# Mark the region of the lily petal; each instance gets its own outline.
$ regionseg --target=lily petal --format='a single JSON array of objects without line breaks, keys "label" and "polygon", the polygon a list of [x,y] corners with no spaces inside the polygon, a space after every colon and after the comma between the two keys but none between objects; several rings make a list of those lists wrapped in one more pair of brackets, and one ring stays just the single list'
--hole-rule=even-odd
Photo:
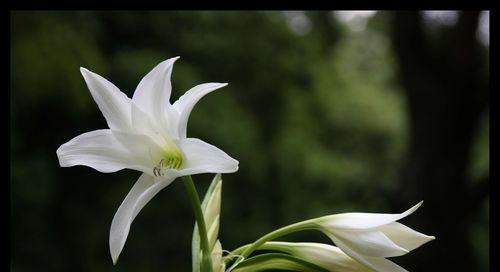
[{"label": "lily petal", "polygon": [[180,57],[174,57],[162,62],[152,69],[139,83],[135,91],[132,99],[136,105],[149,115],[152,120],[157,122],[160,127],[164,130],[163,133],[168,133],[171,125],[167,117],[172,115],[168,113],[170,107],[171,85],[171,75],[174,62]]},{"label": "lily petal", "polygon": [[327,228],[348,229],[354,230],[357,229],[361,229],[374,228],[383,225],[391,223],[401,219],[409,215],[419,208],[422,205],[423,201],[422,201],[417,204],[403,213],[397,214],[368,213],[346,213],[327,216],[319,219],[321,225]]},{"label": "lily petal", "polygon": [[[216,147],[196,138],[188,138],[177,141],[177,144],[182,151],[185,157],[185,161],[180,171],[178,169],[179,175],[189,175],[203,173],[229,173],[237,171],[239,162],[231,157],[223,151]],[[178,170],[172,169],[167,171],[176,171]]]},{"label": "lily petal", "polygon": [[154,166],[158,164],[162,156],[162,149],[155,140],[150,137],[146,135],[140,134],[125,133],[116,131],[113,131],[113,134],[117,141],[122,144],[125,148],[129,150],[129,156],[132,156],[137,163],[143,166],[140,171],[153,175],[153,170]]},{"label": "lily petal", "polygon": [[179,114],[177,125],[177,133],[180,139],[186,138],[186,132],[188,120],[191,112],[194,106],[202,97],[211,92],[215,90],[223,87],[227,85],[227,83],[204,83],[194,87],[189,90],[176,101],[173,105],[173,107]]},{"label": "lily petal", "polygon": [[407,270],[393,262],[387,259],[383,258],[371,257],[367,257],[366,255],[365,259],[369,261],[372,266],[376,268],[376,271],[385,272],[408,272]]},{"label": "lily petal", "polygon": [[335,231],[327,234],[334,242],[339,240],[351,249],[365,256],[382,257],[389,257],[400,256],[408,253],[409,251],[399,246],[392,241],[384,234],[380,231],[376,230],[356,231],[351,231],[335,230]]},{"label": "lily petal", "polygon": [[131,106],[131,114],[132,126],[136,133],[140,134],[149,135],[157,135],[160,133],[160,129],[156,123],[151,119],[149,115],[137,106],[135,102],[132,101]]},{"label": "lily petal", "polygon": [[364,256],[359,253],[355,251],[345,244],[341,240],[334,237],[330,237],[337,246],[345,253],[354,259],[358,261],[364,265],[378,272],[408,272],[407,270],[394,263],[391,261],[381,257],[376,257]]},{"label": "lily petal", "polygon": [[435,237],[426,235],[416,231],[398,222],[395,222],[390,224],[381,226],[378,229],[384,233],[387,237],[400,246],[410,251],[414,249],[419,247],[424,244],[435,239]]},{"label": "lily petal", "polygon": [[115,139],[113,132],[109,129],[102,129],[84,133],[74,138],[68,142],[60,146],[56,151],[59,161],[61,167],[69,167],[77,165],[84,165],[105,173],[115,172],[127,168],[139,170],[142,169],[133,158],[132,153]]},{"label": "lily petal", "polygon": [[330,271],[341,272],[370,272],[373,271],[364,265],[350,257],[337,247],[327,244],[303,242],[299,243],[287,242],[276,242],[267,242],[259,249],[282,251],[293,255],[320,266]]},{"label": "lily petal", "polygon": [[115,265],[126,241],[130,228],[132,222],[143,207],[161,190],[170,184],[176,177],[167,177],[163,179],[158,179],[147,174],[143,173],[128,194],[118,209],[112,221],[109,240],[110,252]]},{"label": "lily petal", "polygon": [[85,80],[93,98],[104,116],[110,129],[122,131],[129,131],[131,128],[130,104],[131,100],[114,85],[110,82],[101,76],[81,67],[80,70]]}]

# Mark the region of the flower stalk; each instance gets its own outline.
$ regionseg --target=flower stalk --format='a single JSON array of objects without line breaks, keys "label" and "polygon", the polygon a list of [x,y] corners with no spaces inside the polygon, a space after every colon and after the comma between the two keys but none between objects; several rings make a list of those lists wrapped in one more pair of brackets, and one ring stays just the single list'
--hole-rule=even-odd
[{"label": "flower stalk", "polygon": [[269,253],[267,254],[257,255],[246,260],[239,266],[232,271],[237,272],[256,272],[272,270],[301,271],[318,272],[329,272],[328,270],[317,265],[291,255],[279,253]]},{"label": "flower stalk", "polygon": [[249,246],[248,245],[238,248],[231,253],[236,254],[240,253],[238,258],[232,266],[228,270],[230,271],[249,256],[256,250],[258,249],[267,242],[286,235],[294,232],[311,229],[316,229],[316,224],[311,220],[306,220],[286,226],[271,232],[263,236],[257,240]]},{"label": "flower stalk", "polygon": [[209,247],[207,232],[204,218],[203,213],[201,209],[201,205],[198,194],[191,176],[183,176],[182,179],[186,189],[186,191],[190,200],[196,220],[199,232],[200,242],[201,240],[202,258],[202,272],[212,272],[211,255]]}]

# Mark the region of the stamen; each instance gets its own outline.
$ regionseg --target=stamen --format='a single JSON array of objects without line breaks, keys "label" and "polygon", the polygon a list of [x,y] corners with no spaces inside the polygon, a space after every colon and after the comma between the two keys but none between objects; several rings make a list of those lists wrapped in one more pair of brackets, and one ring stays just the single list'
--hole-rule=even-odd
[{"label": "stamen", "polygon": [[177,156],[173,155],[175,156],[169,156],[160,160],[158,164],[154,167],[153,168],[153,175],[156,177],[165,175],[163,170],[168,169],[178,169],[181,167],[182,163],[182,155]]},{"label": "stamen", "polygon": [[162,170],[163,166],[163,163],[164,159],[161,159],[158,165],[153,168],[153,172],[154,176],[158,177],[159,176],[163,176]]}]

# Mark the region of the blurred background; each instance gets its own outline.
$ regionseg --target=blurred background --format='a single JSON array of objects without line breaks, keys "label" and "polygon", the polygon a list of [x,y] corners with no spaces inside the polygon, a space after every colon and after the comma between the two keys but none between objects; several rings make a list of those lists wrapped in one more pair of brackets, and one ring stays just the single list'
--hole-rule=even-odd
[{"label": "blurred background", "polygon": [[[230,250],[247,243],[276,228],[305,219],[341,212],[401,212],[424,199],[423,207],[401,223],[438,238],[405,256],[391,259],[411,271],[489,271],[489,11],[376,12],[372,11],[173,12],[49,12],[14,11],[11,17],[11,270],[17,271],[191,271],[190,245],[194,218],[182,184],[175,182],[157,195],[136,218],[118,264],[113,268],[108,247],[109,229],[114,213],[140,174],[129,169],[106,175],[84,166],[60,168],[55,149],[80,133],[108,127],[80,75],[79,66],[86,67],[111,81],[130,97],[143,76],[164,59],[180,55],[172,75],[173,101],[194,85],[206,82],[229,82],[228,86],[203,98],[193,110],[188,127],[188,136],[200,138],[219,147],[240,161],[240,171],[224,175],[220,238],[224,249]],[[330,242],[321,233],[305,232],[286,237],[290,241]],[[213,174],[194,176],[200,194],[204,194]]]}]

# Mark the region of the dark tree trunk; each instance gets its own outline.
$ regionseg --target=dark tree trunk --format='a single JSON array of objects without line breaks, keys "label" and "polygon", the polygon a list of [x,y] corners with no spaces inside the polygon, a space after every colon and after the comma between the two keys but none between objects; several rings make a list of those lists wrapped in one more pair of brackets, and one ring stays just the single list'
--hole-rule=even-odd
[{"label": "dark tree trunk", "polygon": [[[424,204],[420,211],[408,219],[412,227],[427,234],[435,235],[437,239],[416,252],[418,261],[405,264],[408,259],[404,258],[402,263],[409,271],[476,271],[477,267],[470,243],[470,224],[479,204],[488,190],[483,190],[488,178],[482,183],[472,183],[467,177],[471,147],[480,116],[488,107],[488,94],[489,82],[487,61],[481,54],[481,47],[476,38],[476,34],[479,12],[461,12],[456,25],[452,27],[444,27],[436,37],[429,36],[423,29],[422,18],[419,12],[397,12],[393,14],[392,28],[392,41],[398,58],[401,78],[407,97],[409,111],[410,135],[409,149],[402,171],[399,189],[394,204],[399,210],[423,199]],[[471,184],[483,184],[476,187]]]}]

